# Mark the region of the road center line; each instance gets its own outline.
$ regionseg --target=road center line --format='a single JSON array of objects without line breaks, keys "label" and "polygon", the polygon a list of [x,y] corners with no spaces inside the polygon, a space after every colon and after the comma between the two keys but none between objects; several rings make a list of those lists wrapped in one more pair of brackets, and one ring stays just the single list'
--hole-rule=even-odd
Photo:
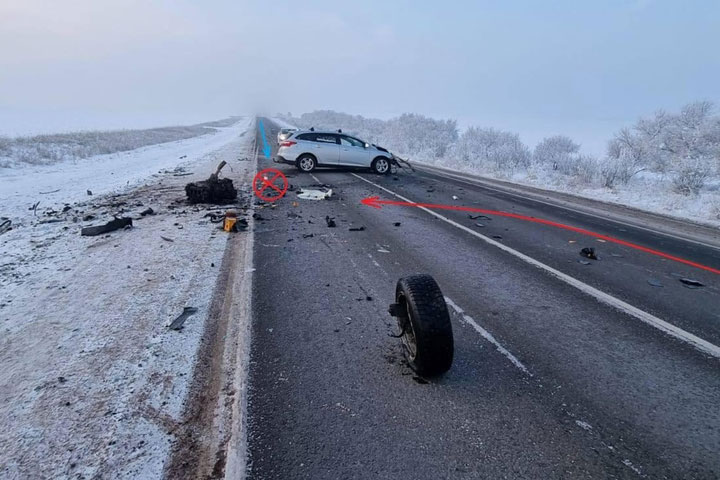
[{"label": "road center line", "polygon": [[445,302],[449,305],[463,318],[465,322],[472,326],[480,335],[495,346],[498,351],[506,357],[519,369],[524,373],[530,376],[533,376],[525,366],[510,352],[497,341],[493,335],[483,328],[471,317],[464,312],[464,310],[448,297],[445,295]]},{"label": "road center line", "polygon": [[[689,344],[698,350],[716,358],[720,358],[720,347],[636,307],[543,263],[508,246],[494,240],[425,207],[416,207],[438,218],[510,254],[523,261],[540,269],[601,302],[634,317],[651,326],[665,333]],[[406,202],[417,203],[363,177],[354,173],[350,173],[355,177],[388,193]]]}]

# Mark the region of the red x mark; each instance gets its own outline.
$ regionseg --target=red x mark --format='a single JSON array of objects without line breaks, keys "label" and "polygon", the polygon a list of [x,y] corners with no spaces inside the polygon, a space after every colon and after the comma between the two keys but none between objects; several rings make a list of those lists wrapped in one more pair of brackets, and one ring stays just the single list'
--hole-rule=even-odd
[{"label": "red x mark", "polygon": [[[272,202],[280,199],[287,192],[288,182],[283,173],[276,169],[270,168],[259,171],[255,176],[253,180],[253,189],[256,195],[262,200]],[[262,192],[269,188],[277,193],[277,195],[266,195]],[[281,180],[283,184],[282,188],[275,184],[277,179]],[[267,178],[271,175],[273,176],[269,179]],[[262,188],[258,188],[260,184]]]}]

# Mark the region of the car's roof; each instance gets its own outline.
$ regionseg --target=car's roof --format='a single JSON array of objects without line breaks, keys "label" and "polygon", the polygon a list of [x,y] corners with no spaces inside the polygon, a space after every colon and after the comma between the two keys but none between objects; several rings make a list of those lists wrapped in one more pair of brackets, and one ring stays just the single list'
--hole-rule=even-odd
[{"label": "car's roof", "polygon": [[305,129],[301,129],[297,131],[296,130],[295,134],[309,133],[322,134],[334,134],[352,136],[352,135],[347,134],[344,132],[340,132],[337,130],[319,130],[317,129],[313,130]]}]

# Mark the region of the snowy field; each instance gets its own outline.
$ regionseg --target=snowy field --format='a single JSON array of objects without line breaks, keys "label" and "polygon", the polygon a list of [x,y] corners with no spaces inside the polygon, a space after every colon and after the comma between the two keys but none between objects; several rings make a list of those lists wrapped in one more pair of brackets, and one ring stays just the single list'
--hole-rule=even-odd
[{"label": "snowy field", "polygon": [[[12,219],[13,230],[0,234],[0,414],[4,421],[0,436],[0,478],[160,478],[182,422],[196,358],[229,235],[210,222],[206,214],[218,208],[185,204],[184,184],[206,178],[222,159],[229,162],[222,175],[233,179],[240,193],[238,208],[246,207],[251,196],[250,183],[254,169],[254,119],[247,117],[206,135],[125,152],[40,166],[0,169],[0,216]],[[79,236],[80,227],[105,223],[115,215],[133,217],[133,228],[95,237]],[[188,306],[198,309],[181,331],[170,330],[167,325]],[[150,207],[154,214],[141,216]]]},{"label": "snowy field", "polygon": [[47,165],[63,161],[76,161],[103,154],[108,154],[133,150],[143,147],[176,141],[214,133],[218,127],[227,127],[237,122],[238,117],[231,117],[226,119],[194,125],[169,127],[161,127],[141,130],[83,131],[14,137],[0,136],[0,169],[28,165]]},{"label": "snowy field", "polygon": [[659,112],[641,119],[607,139],[608,146],[606,155],[598,157],[583,153],[579,144],[561,134],[546,138],[531,149],[515,133],[489,128],[469,127],[460,133],[455,120],[438,120],[415,114],[405,114],[387,121],[329,111],[318,111],[304,114],[299,117],[278,117],[278,123],[332,130],[341,129],[362,139],[385,147],[396,154],[413,161],[483,176],[615,203],[720,227],[720,118],[710,102],[697,102],[687,105],[678,113]]}]

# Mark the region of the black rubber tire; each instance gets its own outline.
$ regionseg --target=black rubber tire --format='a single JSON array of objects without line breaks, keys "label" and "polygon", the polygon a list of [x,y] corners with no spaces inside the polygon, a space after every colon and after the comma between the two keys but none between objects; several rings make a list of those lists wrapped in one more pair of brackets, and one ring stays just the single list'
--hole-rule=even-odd
[{"label": "black rubber tire", "polygon": [[[376,174],[381,175],[386,175],[390,173],[392,169],[392,162],[388,159],[384,157],[376,157],[371,164],[371,171]],[[386,171],[382,172],[378,171],[376,166],[378,161],[378,160],[382,159],[386,161],[388,165],[388,167]]]},{"label": "black rubber tire", "polygon": [[[314,171],[316,169],[317,165],[317,161],[315,157],[313,155],[309,154],[303,154],[297,158],[296,162],[296,166],[299,171],[305,173],[310,173]],[[300,167],[301,161],[305,160],[303,159],[308,159],[312,161],[312,166],[309,170],[305,170]]]},{"label": "black rubber tire", "polygon": [[429,274],[418,274],[402,278],[398,281],[396,289],[396,302],[399,307],[398,325],[403,329],[404,322],[409,322],[405,328],[412,327],[415,341],[415,354],[409,349],[405,337],[403,341],[403,348],[408,364],[421,376],[435,376],[445,373],[452,365],[454,349],[452,326],[446,303],[443,295],[437,283]]}]

